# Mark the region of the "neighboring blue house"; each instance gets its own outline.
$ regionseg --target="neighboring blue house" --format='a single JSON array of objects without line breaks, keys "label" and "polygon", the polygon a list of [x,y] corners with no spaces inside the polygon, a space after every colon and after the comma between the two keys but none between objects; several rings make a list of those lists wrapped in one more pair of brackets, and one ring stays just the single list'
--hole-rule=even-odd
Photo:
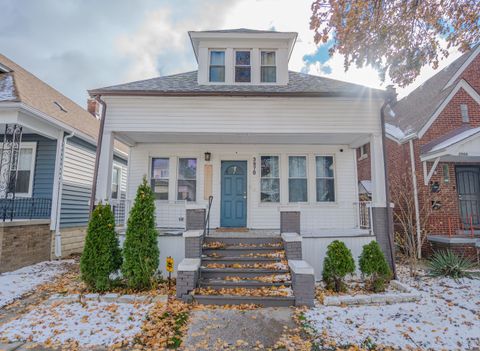
[{"label": "neighboring blue house", "polygon": [[[96,142],[99,128],[98,107],[95,101],[89,101],[88,111],[84,109],[4,56],[0,54],[0,272],[7,271],[50,258],[69,256],[82,250],[88,219],[96,156]],[[119,226],[123,222],[127,169],[128,147],[116,142],[112,174],[111,199]]]}]

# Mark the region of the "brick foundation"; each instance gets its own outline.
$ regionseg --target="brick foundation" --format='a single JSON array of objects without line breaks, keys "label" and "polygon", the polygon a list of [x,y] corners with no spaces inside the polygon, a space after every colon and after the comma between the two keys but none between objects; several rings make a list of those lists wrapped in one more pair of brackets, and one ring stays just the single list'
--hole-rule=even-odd
[{"label": "brick foundation", "polygon": [[50,229],[50,222],[42,220],[33,220],[31,221],[6,222],[0,223],[0,273],[11,271],[40,262],[50,260],[51,256],[51,249],[52,235]]},{"label": "brick foundation", "polygon": [[202,230],[204,229],[205,221],[206,210],[204,209],[187,209],[186,212],[186,229],[187,231],[192,230]]},{"label": "brick foundation", "polygon": [[430,250],[426,251],[428,257],[435,252],[440,251],[444,251],[448,250],[460,256],[468,257],[476,262],[478,258],[477,248],[474,243],[446,243],[434,241],[428,241],[429,246]]},{"label": "brick foundation", "polygon": [[[77,254],[82,254],[85,242],[87,227],[76,227],[74,228],[67,228],[61,229],[61,240],[62,244],[61,253],[61,258],[66,258],[72,255]],[[52,242],[52,257],[55,257],[54,248],[54,242]]]},{"label": "brick foundation", "polygon": [[296,233],[300,234],[301,233],[300,228],[300,211],[281,211],[280,216],[280,232],[283,233]]}]

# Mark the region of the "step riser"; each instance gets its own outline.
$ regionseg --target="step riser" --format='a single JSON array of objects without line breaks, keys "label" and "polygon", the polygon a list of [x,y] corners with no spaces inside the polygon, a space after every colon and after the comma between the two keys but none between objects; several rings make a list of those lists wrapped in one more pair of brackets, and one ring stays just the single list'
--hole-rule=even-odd
[{"label": "step riser", "polygon": [[235,276],[233,277],[248,278],[252,278],[263,276],[279,275],[288,273],[288,271],[280,271],[274,273],[270,272],[260,273],[262,272],[255,272],[251,271],[247,272],[243,271],[244,272],[236,272],[233,270],[228,272],[216,270],[217,271],[201,272],[201,277],[204,278],[208,279],[215,278],[215,279],[219,278],[230,277]]},{"label": "step riser", "polygon": [[228,264],[236,264],[234,263],[243,264],[249,264],[260,263],[258,264],[267,263],[274,263],[279,262],[282,260],[280,258],[274,259],[252,258],[202,258],[202,265],[211,264],[211,263]]},{"label": "step riser", "polygon": [[285,298],[263,297],[233,296],[217,296],[213,295],[207,296],[203,296],[195,295],[194,298],[198,303],[208,305],[230,305],[249,304],[253,304],[260,305],[264,307],[285,307],[294,306],[295,302],[293,298]]},{"label": "step riser", "polygon": [[250,238],[246,237],[205,237],[205,243],[217,242],[221,242],[227,245],[246,244],[254,244],[258,245],[261,244],[278,243],[282,243],[282,239],[279,237],[254,237]]},{"label": "step riser", "polygon": [[205,283],[199,282],[199,286],[203,288],[208,288],[217,290],[222,289],[232,289],[239,288],[252,289],[263,288],[278,287],[282,286],[287,287],[291,287],[291,283],[263,283],[259,284],[251,283],[227,283],[229,282],[215,284],[211,283]]},{"label": "step riser", "polygon": [[253,254],[258,253],[273,253],[283,250],[283,248],[256,248],[234,249],[213,249],[203,248],[202,252],[204,256],[215,253],[222,257],[239,257],[242,255],[253,253]]}]

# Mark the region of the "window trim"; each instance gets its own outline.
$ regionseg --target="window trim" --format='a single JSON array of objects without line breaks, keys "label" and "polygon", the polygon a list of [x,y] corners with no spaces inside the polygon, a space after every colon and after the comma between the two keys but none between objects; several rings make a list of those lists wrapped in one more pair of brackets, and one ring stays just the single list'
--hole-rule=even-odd
[{"label": "window trim", "polygon": [[111,188],[111,199],[113,199],[117,200],[121,198],[121,185],[122,173],[122,169],[120,166],[114,165],[113,164],[112,171],[112,180],[111,185],[113,185],[114,184],[113,179],[113,170],[116,169],[117,169],[117,186],[118,188],[117,193],[117,197],[113,197],[113,192]]},{"label": "window trim", "polygon": [[[462,123],[468,123],[470,122],[470,118],[469,114],[468,105],[466,104],[460,104],[460,112],[462,120]],[[464,110],[465,112],[465,117],[464,114]]]},{"label": "window trim", "polygon": [[[277,84],[278,80],[278,76],[277,57],[277,50],[275,49],[260,49],[259,52],[260,52],[259,65],[259,79],[261,84]],[[275,80],[272,82],[266,82],[262,81],[262,68],[265,67],[275,67]],[[262,53],[264,52],[273,52],[275,55],[275,64],[273,65],[263,65],[262,62]]]},{"label": "window trim", "polygon": [[[309,155],[307,154],[287,154],[287,185],[288,203],[291,204],[308,204],[309,202]],[[289,183],[290,179],[304,179],[306,180],[307,192],[306,190],[307,197],[306,201],[290,201],[290,188]],[[306,174],[305,178],[291,178],[289,173],[290,167],[290,161],[289,163],[290,157],[305,157],[306,162],[305,163],[305,174]]]},{"label": "window trim", "polygon": [[[277,154],[260,154],[259,157],[260,161],[259,184],[260,182],[259,193],[259,200],[261,205],[269,205],[267,204],[277,205],[281,204],[282,196],[282,185],[281,181],[282,167],[281,155]],[[262,192],[261,189],[261,185],[262,179],[278,179],[279,183],[279,200],[275,202],[268,202],[262,201],[261,196]],[[278,159],[278,177],[269,177],[271,178],[262,177],[262,168],[261,170],[262,165],[261,163],[262,157],[277,157]]]},{"label": "window trim", "polygon": [[15,196],[18,197],[31,198],[33,195],[34,176],[35,174],[36,156],[37,146],[37,142],[21,142],[20,147],[20,149],[32,149],[32,158],[30,168],[29,189],[30,190],[26,193],[15,192]]},{"label": "window trim", "polygon": [[359,160],[362,160],[368,158],[368,152],[366,150],[366,145],[368,144],[363,144],[365,145],[360,146],[360,155]]},{"label": "window trim", "polygon": [[[151,156],[150,158],[150,162],[149,183],[151,187],[153,176],[152,178],[153,168],[153,160],[156,159],[167,159],[168,161],[168,165],[169,177],[167,178],[158,178],[161,179],[167,179],[168,181],[167,194],[167,199],[155,199],[154,201],[168,202],[170,199],[170,194],[171,174],[171,157],[169,156]],[[155,193],[154,189],[152,189],[154,196],[155,198]]]},{"label": "window trim", "polygon": [[[252,60],[253,56],[252,53],[252,49],[248,48],[239,48],[233,50],[233,83],[236,84],[252,84],[253,82],[253,69]],[[250,69],[250,81],[246,82],[240,82],[236,80],[236,68],[238,67],[249,67]],[[236,62],[236,53],[239,52],[249,52],[250,54],[250,65],[237,65]]]},{"label": "window trim", "polygon": [[[226,50],[224,49],[219,49],[211,48],[210,50],[209,48],[208,61],[208,81],[209,83],[218,84],[225,84],[226,82],[226,56]],[[223,67],[224,69],[224,77],[223,81],[212,81],[211,78],[211,70],[210,72],[211,67]],[[223,52],[224,56],[224,62],[223,66],[221,65],[212,65],[211,62],[211,56],[212,52]]]},{"label": "window trim", "polygon": [[[337,188],[336,173],[337,175],[336,168],[336,158],[334,154],[314,154],[315,172],[315,203],[320,204],[333,204],[337,203]],[[334,183],[334,200],[332,201],[318,201],[317,196],[317,179],[333,179]],[[316,163],[317,161],[317,157],[332,157],[333,163],[333,177],[318,177],[317,174],[317,167]]]},{"label": "window trim", "polygon": [[[180,202],[186,201],[189,203],[197,203],[198,195],[198,183],[199,161],[200,157],[194,156],[178,156],[176,161],[177,165],[176,178],[176,183],[175,187],[176,191],[175,201],[182,201]],[[178,199],[179,189],[179,181],[182,180],[195,180],[195,200],[193,201]],[[180,179],[180,159],[195,159],[196,161],[195,179]]]}]

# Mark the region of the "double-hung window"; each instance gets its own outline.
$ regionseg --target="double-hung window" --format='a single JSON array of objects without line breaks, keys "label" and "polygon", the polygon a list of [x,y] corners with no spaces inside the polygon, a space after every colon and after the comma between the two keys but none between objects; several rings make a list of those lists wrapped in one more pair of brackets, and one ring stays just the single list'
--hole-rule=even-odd
[{"label": "double-hung window", "polygon": [[210,53],[209,82],[225,82],[225,51],[213,50]]},{"label": "double-hung window", "polygon": [[10,170],[10,179],[13,180],[15,179],[15,171],[16,173],[16,182],[10,184],[9,192],[14,192],[18,196],[32,196],[35,163],[36,143],[25,143],[21,145],[18,156],[18,162],[15,169],[14,165]]},{"label": "double-hung window", "polygon": [[178,175],[178,191],[177,200],[196,201],[196,180],[197,162],[197,158],[179,158]]},{"label": "double-hung window", "polygon": [[261,202],[280,202],[280,189],[279,166],[279,156],[261,156]]},{"label": "double-hung window", "polygon": [[261,82],[272,83],[276,82],[276,55],[275,51],[261,51]]},{"label": "double-hung window", "polygon": [[316,156],[316,202],[334,202],[335,200],[334,168],[334,161],[333,156]]},{"label": "double-hung window", "polygon": [[152,161],[151,186],[157,200],[168,200],[169,178],[169,158],[153,158]]},{"label": "double-hung window", "polygon": [[121,173],[121,169],[118,167],[113,167],[112,172],[111,194],[111,199],[119,199],[119,194],[120,196],[119,190],[121,179],[120,181]]},{"label": "double-hung window", "polygon": [[307,163],[306,156],[289,156],[289,178],[288,182],[289,190],[289,202],[308,202],[307,187]]},{"label": "double-hung window", "polygon": [[235,82],[251,82],[251,55],[250,51],[239,50],[235,52]]}]

